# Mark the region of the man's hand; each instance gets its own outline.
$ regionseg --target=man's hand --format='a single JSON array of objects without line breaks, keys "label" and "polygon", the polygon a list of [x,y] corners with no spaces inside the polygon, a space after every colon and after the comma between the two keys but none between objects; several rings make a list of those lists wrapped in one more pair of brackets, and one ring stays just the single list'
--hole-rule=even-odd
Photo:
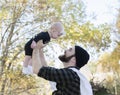
[{"label": "man's hand", "polygon": [[42,49],[44,46],[43,41],[41,39],[39,42],[38,40],[36,47],[40,49]]},{"label": "man's hand", "polygon": [[31,46],[32,49],[37,48],[41,49],[42,48],[47,45],[45,45],[45,43],[44,45],[42,40],[41,40],[36,43],[33,39]]}]

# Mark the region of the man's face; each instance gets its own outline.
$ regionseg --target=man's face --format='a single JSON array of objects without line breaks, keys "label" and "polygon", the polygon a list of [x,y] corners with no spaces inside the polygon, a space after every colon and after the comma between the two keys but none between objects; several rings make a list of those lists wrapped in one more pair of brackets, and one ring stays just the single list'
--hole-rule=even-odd
[{"label": "man's face", "polygon": [[68,50],[65,50],[64,55],[59,56],[59,59],[63,62],[68,62],[71,58],[75,56],[75,47],[71,47],[73,48],[69,48]]}]

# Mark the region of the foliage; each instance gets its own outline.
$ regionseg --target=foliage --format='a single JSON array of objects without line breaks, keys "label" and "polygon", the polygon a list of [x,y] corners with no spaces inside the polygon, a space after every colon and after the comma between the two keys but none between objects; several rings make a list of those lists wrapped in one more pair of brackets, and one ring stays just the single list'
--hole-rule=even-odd
[{"label": "foliage", "polygon": [[93,95],[113,95],[109,93],[109,90],[104,87],[103,83],[96,83],[92,81],[94,80],[91,80],[91,83],[93,91]]}]

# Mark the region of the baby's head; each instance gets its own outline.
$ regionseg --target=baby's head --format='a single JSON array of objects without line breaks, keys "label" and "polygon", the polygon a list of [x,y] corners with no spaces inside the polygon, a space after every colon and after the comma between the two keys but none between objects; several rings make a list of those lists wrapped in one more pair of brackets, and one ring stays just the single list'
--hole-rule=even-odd
[{"label": "baby's head", "polygon": [[61,22],[56,22],[52,24],[48,32],[49,32],[51,38],[56,39],[64,34],[65,34],[64,29],[64,27]]}]

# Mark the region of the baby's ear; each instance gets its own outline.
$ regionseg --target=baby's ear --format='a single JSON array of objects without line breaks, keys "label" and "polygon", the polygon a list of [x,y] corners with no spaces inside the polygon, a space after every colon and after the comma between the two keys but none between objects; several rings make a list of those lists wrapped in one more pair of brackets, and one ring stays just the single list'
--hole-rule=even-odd
[{"label": "baby's ear", "polygon": [[72,60],[75,64],[76,62],[76,58],[74,57],[72,57]]},{"label": "baby's ear", "polygon": [[76,60],[75,56],[74,55],[73,60]]}]

